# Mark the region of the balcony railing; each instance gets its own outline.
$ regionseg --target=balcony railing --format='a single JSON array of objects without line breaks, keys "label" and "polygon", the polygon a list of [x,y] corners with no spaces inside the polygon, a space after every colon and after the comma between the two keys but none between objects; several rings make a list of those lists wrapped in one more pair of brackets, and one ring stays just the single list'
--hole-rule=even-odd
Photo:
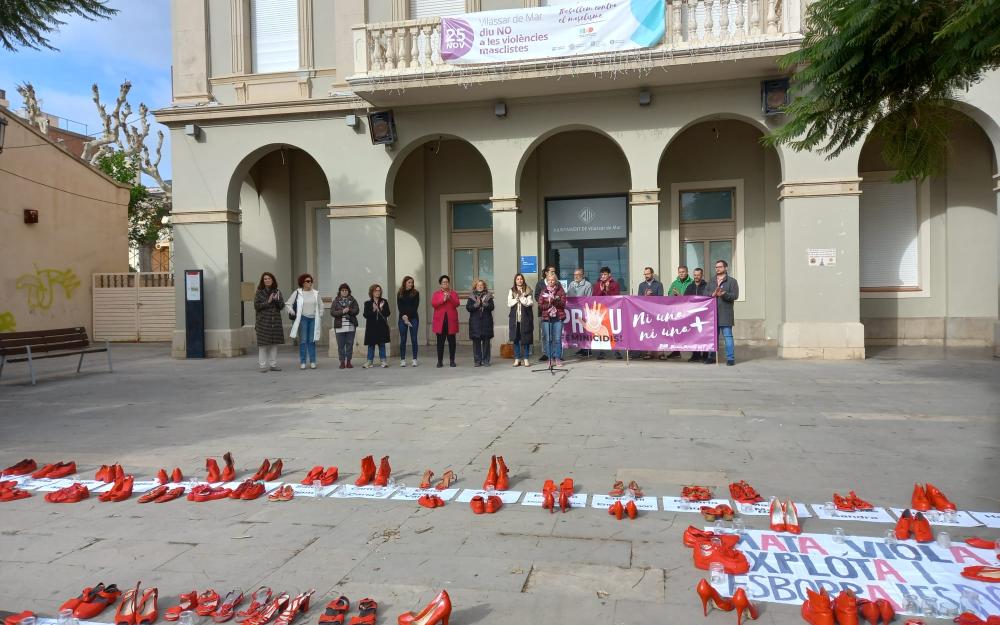
[{"label": "balcony railing", "polygon": [[[576,66],[582,60],[592,65],[601,61],[655,60],[656,56],[669,57],[715,50],[737,54],[742,50],[791,43],[802,36],[798,16],[783,16],[783,0],[666,0],[666,36],[657,46],[640,50],[592,55],[585,57],[564,57],[503,64],[505,68],[543,66],[553,69],[560,62]],[[351,83],[393,82],[393,78],[401,80],[474,73],[477,66],[447,64],[440,55],[441,18],[414,20],[360,25],[354,28],[355,74],[347,80]]]}]

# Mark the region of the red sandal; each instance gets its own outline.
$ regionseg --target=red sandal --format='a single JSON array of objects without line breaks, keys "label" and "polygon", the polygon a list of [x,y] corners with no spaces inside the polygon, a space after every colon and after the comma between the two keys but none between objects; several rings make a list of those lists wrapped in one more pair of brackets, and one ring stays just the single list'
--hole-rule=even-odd
[{"label": "red sandal", "polygon": [[324,613],[320,616],[318,621],[320,625],[343,625],[346,615],[349,610],[350,604],[349,599],[345,596],[340,596],[339,598],[328,603]]}]

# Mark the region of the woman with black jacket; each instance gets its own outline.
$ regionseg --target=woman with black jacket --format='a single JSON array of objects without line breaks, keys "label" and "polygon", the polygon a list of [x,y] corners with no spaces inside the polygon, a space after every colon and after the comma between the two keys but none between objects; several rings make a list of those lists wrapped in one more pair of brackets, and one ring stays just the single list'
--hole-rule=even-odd
[{"label": "woman with black jacket", "polygon": [[509,338],[513,344],[515,359],[513,367],[529,366],[531,346],[533,339],[533,322],[532,307],[534,302],[530,288],[526,284],[523,274],[519,273],[514,276],[514,281],[511,289],[508,294],[507,301],[509,308]]},{"label": "woman with black jacket", "polygon": [[351,295],[351,289],[347,283],[342,283],[339,287],[337,296],[333,301],[330,308],[334,321],[334,327],[340,362],[339,369],[353,368],[351,362],[358,323],[359,305],[355,298]]},{"label": "woman with black jacket", "polygon": [[491,339],[494,335],[493,311],[495,307],[493,294],[489,290],[485,280],[480,279],[474,282],[473,289],[467,301],[466,308],[470,314],[469,323],[470,337],[473,341],[475,366],[490,366]]},{"label": "woman with black jacket", "polygon": [[364,305],[363,316],[366,320],[364,343],[367,347],[367,361],[363,368],[373,368],[375,347],[378,347],[381,368],[389,367],[386,358],[386,344],[390,339],[388,319],[391,313],[387,300],[382,297],[382,287],[377,284],[372,284],[369,289],[369,298]]},{"label": "woman with black jacket", "polygon": [[284,335],[281,312],[285,304],[282,294],[278,289],[277,280],[271,272],[263,272],[260,279],[254,300],[255,312],[255,328],[259,354],[258,362],[260,372],[275,371],[280,371],[277,361],[278,345],[284,344]]},{"label": "woman with black jacket", "polygon": [[397,293],[397,310],[399,317],[398,324],[400,347],[400,367],[406,367],[406,351],[407,335],[409,334],[412,346],[412,367],[418,366],[418,338],[420,293],[415,289],[414,280],[411,276],[405,276]]}]

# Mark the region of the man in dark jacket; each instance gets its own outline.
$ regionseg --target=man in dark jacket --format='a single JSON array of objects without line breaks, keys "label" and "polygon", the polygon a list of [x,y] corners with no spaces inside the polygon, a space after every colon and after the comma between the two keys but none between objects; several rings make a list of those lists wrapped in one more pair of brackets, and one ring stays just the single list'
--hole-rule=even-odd
[{"label": "man in dark jacket", "polygon": [[[534,301],[537,302],[540,293],[545,286],[547,278],[550,273],[556,276],[556,267],[552,265],[547,265],[544,270],[538,281],[534,290]],[[542,354],[539,360],[541,362],[547,361],[549,357],[548,350],[548,343],[546,339],[547,335],[547,326],[543,323],[539,323],[541,334]],[[538,312],[539,319],[542,319],[542,312],[540,309]]]},{"label": "man in dark jacket", "polygon": [[[593,291],[593,296],[613,296],[621,294],[621,288],[619,284],[611,275],[611,268],[603,265],[600,269],[600,277],[598,281],[594,286]],[[618,360],[623,358],[622,354],[620,350],[615,350],[615,356]],[[597,358],[599,360],[604,359],[604,352],[599,352]]]},{"label": "man in dark jacket", "polygon": [[[689,296],[711,296],[714,289],[704,279],[704,273],[702,268],[698,267],[693,270],[693,280],[691,280],[683,294]],[[691,356],[688,360],[690,362],[701,362],[709,357],[710,352],[693,352]]]},{"label": "man in dark jacket", "polygon": [[[717,298],[717,326],[724,339],[726,352],[727,367],[735,365],[734,343],[732,329],[734,322],[734,302],[739,296],[739,287],[737,281],[728,274],[728,263],[720,258],[715,265],[716,275],[711,295]],[[706,364],[713,364],[717,361],[714,351],[706,361]]]}]

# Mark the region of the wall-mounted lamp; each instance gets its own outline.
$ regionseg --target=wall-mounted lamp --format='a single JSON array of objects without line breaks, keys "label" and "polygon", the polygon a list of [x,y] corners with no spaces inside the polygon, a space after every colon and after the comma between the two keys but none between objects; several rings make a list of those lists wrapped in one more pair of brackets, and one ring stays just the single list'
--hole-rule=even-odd
[{"label": "wall-mounted lamp", "polygon": [[494,113],[497,118],[505,118],[507,115],[507,104],[503,102],[499,102],[494,105]]},{"label": "wall-mounted lamp", "polygon": [[649,106],[652,100],[652,96],[650,91],[644,89],[639,92],[639,106]]},{"label": "wall-mounted lamp", "polygon": [[188,136],[192,137],[196,140],[200,138],[202,132],[200,126],[196,124],[188,124],[184,126],[184,134]]},{"label": "wall-mounted lamp", "polygon": [[766,116],[770,116],[782,114],[789,103],[789,78],[781,78],[783,79],[767,80],[761,82],[761,97],[762,113]]},{"label": "wall-mounted lamp", "polygon": [[6,127],[7,127],[8,123],[6,119],[0,116],[0,153],[2,153],[4,144]]},{"label": "wall-mounted lamp", "polygon": [[396,127],[392,110],[386,110],[384,111],[376,111],[368,113],[368,120],[371,142],[375,145],[385,145],[390,146],[397,140]]},{"label": "wall-mounted lamp", "polygon": [[37,209],[24,209],[23,212],[24,224],[37,224],[39,221],[39,217]]},{"label": "wall-mounted lamp", "polygon": [[354,114],[349,114],[345,116],[345,125],[353,129],[356,129],[359,123],[358,115]]}]

